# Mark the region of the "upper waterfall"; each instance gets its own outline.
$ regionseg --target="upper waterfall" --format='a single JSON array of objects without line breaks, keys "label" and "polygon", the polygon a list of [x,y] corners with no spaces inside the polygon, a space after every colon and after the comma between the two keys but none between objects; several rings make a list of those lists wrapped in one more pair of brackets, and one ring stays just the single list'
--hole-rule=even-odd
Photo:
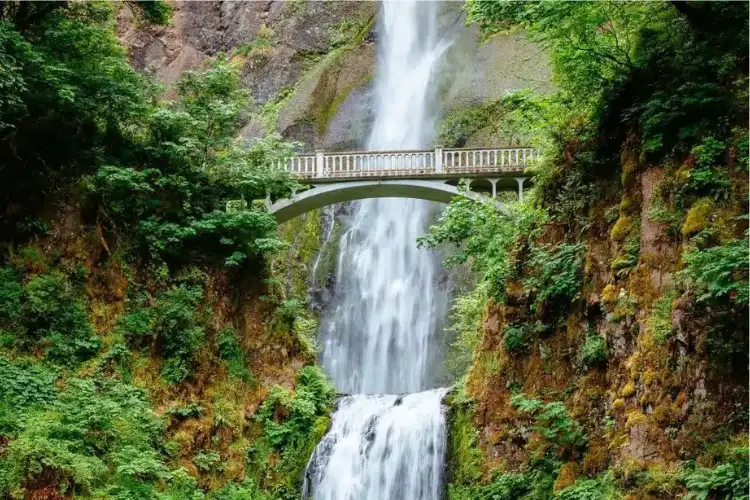
[{"label": "upper waterfall", "polygon": [[[434,206],[428,201],[387,199],[366,200],[355,204],[352,216],[345,222],[338,263],[339,301],[325,312],[320,335],[323,341],[322,362],[340,391],[359,394],[340,399],[331,429],[315,450],[306,470],[303,496],[323,500],[437,500],[441,495],[446,436],[442,402],[446,389],[421,392],[430,386],[430,357],[434,350],[433,336],[446,312],[447,296],[437,284],[438,256],[416,246],[416,238],[424,232]],[[446,45],[438,40],[435,27],[436,7],[433,3],[413,1],[382,3],[380,62],[375,91],[375,118],[368,148],[373,149],[415,149],[427,145],[433,137],[436,114],[432,102],[433,74]],[[407,392],[416,394],[392,395]]]},{"label": "upper waterfall", "polygon": [[[432,382],[428,374],[429,362],[435,348],[430,341],[445,314],[447,298],[437,287],[438,258],[430,252],[416,247],[416,239],[425,229],[435,204],[418,200],[382,199],[357,202],[350,217],[346,221],[337,264],[338,300],[324,315],[320,335],[323,343],[322,362],[339,390],[348,393],[390,393],[413,392],[428,388]],[[370,149],[414,149],[428,145],[432,140],[437,117],[433,103],[434,75],[437,64],[448,44],[438,39],[435,26],[436,6],[431,2],[384,2],[381,12],[381,41],[379,65],[375,88],[375,117],[368,145]]]}]

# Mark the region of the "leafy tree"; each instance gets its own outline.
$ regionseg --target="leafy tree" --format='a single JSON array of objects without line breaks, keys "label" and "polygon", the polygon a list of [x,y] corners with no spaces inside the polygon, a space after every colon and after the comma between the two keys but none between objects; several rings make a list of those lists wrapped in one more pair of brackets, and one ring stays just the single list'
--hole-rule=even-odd
[{"label": "leafy tree", "polygon": [[205,73],[187,72],[178,83],[179,101],[155,107],[149,118],[148,135],[140,144],[144,167],[107,165],[86,180],[92,198],[102,206],[111,222],[134,230],[143,248],[154,254],[174,259],[223,262],[227,265],[237,265],[247,258],[279,249],[282,243],[275,236],[276,223],[273,217],[242,202],[239,210],[227,210],[228,202],[266,197],[267,192],[278,195],[286,193],[295,183],[277,167],[278,161],[291,153],[293,145],[284,144],[277,136],[256,140],[247,147],[235,138],[250,103],[249,95],[239,87],[239,75],[237,68],[219,61]]},{"label": "leafy tree", "polygon": [[105,153],[120,148],[129,128],[147,109],[145,97],[148,87],[129,64],[114,32],[112,5],[107,2],[3,2],[0,12],[0,60],[4,69],[0,78],[0,87],[4,90],[0,99],[0,161],[4,166],[0,174],[0,204],[18,207],[11,212],[5,212],[0,221],[5,231],[13,229],[16,222],[43,205],[44,199],[54,190],[70,184],[78,175],[92,170]]},{"label": "leafy tree", "polygon": [[478,202],[461,196],[453,200],[441,216],[437,224],[430,227],[428,234],[419,239],[419,245],[431,248],[446,243],[451,244],[456,250],[447,261],[447,265],[454,265],[470,261],[472,269],[476,272],[488,283],[491,296],[497,299],[503,298],[505,294],[505,284],[514,272],[512,264],[519,237],[529,235],[544,219],[544,212],[521,204],[510,204],[502,211],[498,211],[496,205]]}]

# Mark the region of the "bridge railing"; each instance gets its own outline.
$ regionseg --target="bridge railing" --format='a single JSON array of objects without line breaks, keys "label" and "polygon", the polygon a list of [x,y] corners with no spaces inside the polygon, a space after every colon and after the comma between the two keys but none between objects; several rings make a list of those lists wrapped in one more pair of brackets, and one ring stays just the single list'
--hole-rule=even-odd
[{"label": "bridge railing", "polygon": [[534,149],[525,147],[507,148],[444,148],[437,146],[432,150],[372,151],[327,153],[319,150],[314,153],[295,156],[282,162],[282,166],[290,173],[303,179],[336,179],[356,177],[409,177],[454,175],[480,173],[521,173],[536,156]]}]

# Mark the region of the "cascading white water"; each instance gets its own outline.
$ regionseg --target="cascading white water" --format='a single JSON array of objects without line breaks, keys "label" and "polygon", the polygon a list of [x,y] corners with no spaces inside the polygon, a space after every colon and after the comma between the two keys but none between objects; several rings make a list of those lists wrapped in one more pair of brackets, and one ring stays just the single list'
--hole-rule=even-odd
[{"label": "cascading white water", "polygon": [[[333,418],[332,428],[313,453],[305,475],[303,497],[319,500],[436,500],[440,498],[446,434],[442,403],[446,389],[425,390],[435,382],[429,378],[429,361],[434,348],[432,337],[445,313],[447,298],[435,283],[439,263],[436,256],[416,246],[416,238],[423,233],[435,205],[420,200],[376,199],[356,203],[341,240],[337,273],[337,302],[325,312],[320,333],[323,365],[341,392],[361,394],[341,398]],[[436,117],[431,101],[435,66],[447,45],[437,38],[435,3],[412,1],[384,2],[381,9],[380,64],[375,91],[375,119],[368,149],[417,149],[431,144]],[[410,393],[402,396],[377,394]]]},{"label": "cascading white water", "polygon": [[[343,393],[379,393],[412,392],[425,389],[431,337],[445,310],[447,299],[435,284],[439,262],[435,255],[426,250],[416,248],[416,238],[425,231],[428,217],[435,208],[434,204],[420,200],[400,199],[371,199],[356,203],[340,245],[337,274],[340,300],[324,318],[321,331],[323,365]],[[383,2],[381,25],[381,63],[376,84],[375,120],[368,146],[370,150],[397,149],[415,149],[427,146],[432,139],[436,117],[430,107],[435,65],[446,46],[437,40],[435,25],[435,5],[430,2]]]},{"label": "cascading white water", "polygon": [[[447,389],[439,389],[402,396],[390,395],[362,395],[346,396],[339,401],[339,408],[334,415],[331,429],[318,446],[307,470],[307,484],[313,487],[313,498],[331,500],[374,499],[436,500],[440,497],[446,437],[445,419],[442,412],[441,401]],[[307,492],[303,492],[303,498],[307,498]]]}]

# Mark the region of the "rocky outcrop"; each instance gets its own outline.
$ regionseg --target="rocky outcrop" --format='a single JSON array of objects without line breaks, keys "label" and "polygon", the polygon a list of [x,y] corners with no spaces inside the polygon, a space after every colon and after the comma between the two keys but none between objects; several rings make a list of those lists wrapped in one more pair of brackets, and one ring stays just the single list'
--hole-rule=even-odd
[{"label": "rocky outcrop", "polygon": [[[202,67],[210,58],[223,54],[242,65],[242,81],[255,98],[258,114],[243,131],[245,136],[261,135],[274,128],[290,139],[302,141],[308,150],[319,148],[344,150],[361,146],[367,136],[372,116],[372,82],[376,69],[377,3],[369,2],[291,0],[287,1],[234,2],[174,1],[172,23],[166,27],[147,26],[129,4],[121,3],[118,13],[118,34],[136,68],[155,77],[169,88],[184,70]],[[512,88],[549,88],[550,73],[546,57],[520,34],[498,36],[483,43],[476,29],[465,26],[465,18],[459,2],[443,2],[439,19],[441,36],[450,41],[439,71],[436,105],[448,110],[498,99]]]}]

